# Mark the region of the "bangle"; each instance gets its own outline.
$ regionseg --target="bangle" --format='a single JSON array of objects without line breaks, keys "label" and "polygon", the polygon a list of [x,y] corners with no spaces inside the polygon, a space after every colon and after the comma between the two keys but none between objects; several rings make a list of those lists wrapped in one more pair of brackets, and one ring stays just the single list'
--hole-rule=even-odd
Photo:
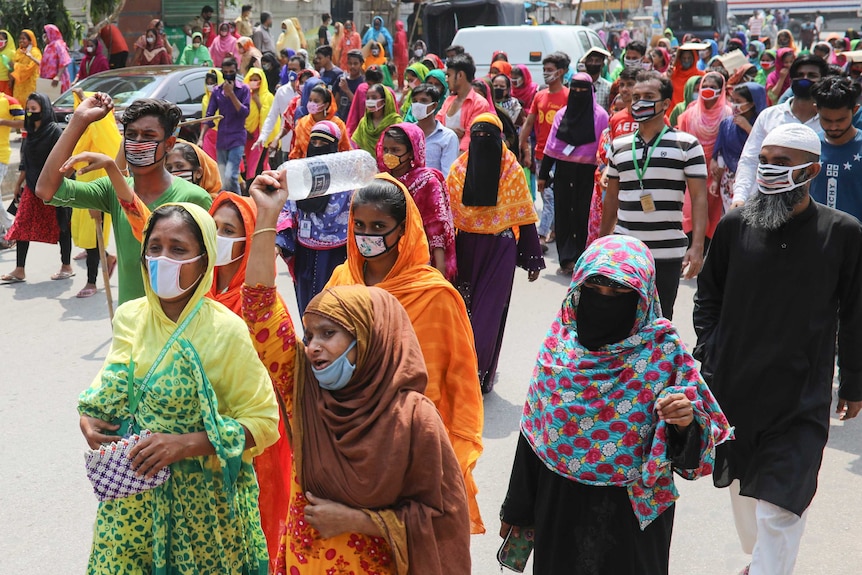
[{"label": "bangle", "polygon": [[277,229],[273,227],[268,227],[270,228],[264,228],[257,230],[253,232],[252,237],[256,236],[261,233],[270,232],[272,232],[277,233]]}]

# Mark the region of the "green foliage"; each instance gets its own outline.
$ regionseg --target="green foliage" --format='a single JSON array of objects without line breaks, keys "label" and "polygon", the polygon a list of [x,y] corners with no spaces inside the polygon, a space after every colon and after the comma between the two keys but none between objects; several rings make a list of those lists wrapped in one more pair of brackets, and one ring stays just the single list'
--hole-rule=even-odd
[{"label": "green foliage", "polygon": [[17,38],[22,29],[29,29],[34,32],[41,48],[44,44],[41,40],[44,24],[54,24],[59,28],[65,40],[69,43],[80,36],[82,32],[80,24],[71,20],[62,0],[0,0],[0,28],[9,30],[13,34],[17,45]]}]

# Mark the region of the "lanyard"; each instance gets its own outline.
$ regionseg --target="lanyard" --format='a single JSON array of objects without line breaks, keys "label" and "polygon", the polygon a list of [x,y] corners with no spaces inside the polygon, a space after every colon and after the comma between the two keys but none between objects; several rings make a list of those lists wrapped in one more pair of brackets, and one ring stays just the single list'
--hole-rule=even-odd
[{"label": "lanyard", "polygon": [[641,190],[643,190],[643,180],[654,152],[659,143],[669,128],[666,124],[654,141],[652,145],[646,153],[644,160],[643,167],[641,168],[638,163],[636,152],[636,141],[639,136],[639,130],[635,132],[631,145],[633,162],[634,164],[635,172],[640,184]]},{"label": "lanyard", "polygon": [[203,302],[203,298],[201,298],[190,313],[184,320],[174,331],[145,376],[138,392],[135,392],[134,377],[135,364],[133,359],[130,359],[130,364],[127,378],[129,401],[129,411],[133,420],[139,404],[149,384],[149,382],[154,372],[169,350],[179,337],[202,306]]}]

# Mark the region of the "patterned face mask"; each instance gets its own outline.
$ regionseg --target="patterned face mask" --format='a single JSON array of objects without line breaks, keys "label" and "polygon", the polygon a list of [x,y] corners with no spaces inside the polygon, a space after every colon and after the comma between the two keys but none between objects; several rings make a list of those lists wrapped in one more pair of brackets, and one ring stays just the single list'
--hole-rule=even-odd
[{"label": "patterned face mask", "polygon": [[124,140],[124,153],[128,164],[137,167],[147,167],[157,163],[156,154],[157,150],[162,141],[158,140],[132,141],[128,140]]}]

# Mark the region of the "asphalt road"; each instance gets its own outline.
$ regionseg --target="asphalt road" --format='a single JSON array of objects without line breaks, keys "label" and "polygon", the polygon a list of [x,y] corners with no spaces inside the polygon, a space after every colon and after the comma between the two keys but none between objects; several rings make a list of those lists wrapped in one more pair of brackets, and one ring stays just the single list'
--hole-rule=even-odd
[{"label": "asphalt road", "polygon": [[[83,470],[83,455],[86,445],[78,429],[76,398],[97,373],[110,344],[111,331],[103,292],[84,300],[73,297],[86,281],[84,262],[74,262],[77,277],[62,282],[48,279],[59,267],[58,247],[33,243],[28,261],[26,283],[0,286],[0,350],[0,531],[0,574],[37,572],[64,574],[83,573],[87,559],[96,504]],[[537,282],[528,284],[525,271],[518,270],[500,366],[500,380],[493,393],[485,398],[485,450],[475,473],[480,488],[479,501],[489,533],[472,538],[473,573],[487,575],[500,572],[494,557],[501,539],[497,536],[499,507],[505,495],[521,410],[537,349],[566,291],[568,281],[553,274],[557,263],[549,257],[548,267]],[[821,575],[859,573],[862,557],[860,504],[862,497],[862,420],[845,423],[832,419],[832,433],[820,477],[820,490],[812,505],[796,573]],[[732,575],[747,563],[736,542],[727,493],[713,488],[709,478],[690,483],[677,479],[682,496],[678,503],[671,566],[672,575]],[[694,342],[690,319],[693,285],[683,282],[676,310],[678,325],[688,343]],[[295,312],[291,280],[280,263],[279,288]],[[0,273],[11,271],[15,260],[14,250],[0,251]]]}]

